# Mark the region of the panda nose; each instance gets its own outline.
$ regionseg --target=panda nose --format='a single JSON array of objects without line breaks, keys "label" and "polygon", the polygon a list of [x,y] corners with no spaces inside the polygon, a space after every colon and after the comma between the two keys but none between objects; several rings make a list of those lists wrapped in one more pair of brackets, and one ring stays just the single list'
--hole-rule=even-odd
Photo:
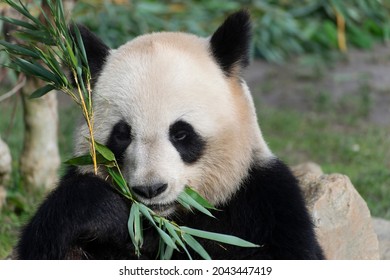
[{"label": "panda nose", "polygon": [[151,198],[155,197],[163,192],[167,189],[167,184],[159,183],[161,184],[156,184],[148,186],[133,186],[132,189],[134,193],[142,197],[150,199]]}]

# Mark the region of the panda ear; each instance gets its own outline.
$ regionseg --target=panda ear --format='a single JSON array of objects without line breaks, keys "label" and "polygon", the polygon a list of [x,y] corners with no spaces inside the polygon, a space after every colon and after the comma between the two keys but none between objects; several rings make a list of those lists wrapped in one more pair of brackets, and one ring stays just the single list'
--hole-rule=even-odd
[{"label": "panda ear", "polygon": [[[82,25],[77,25],[83,42],[86,53],[91,75],[93,85],[96,81],[103,67],[107,57],[109,55],[110,49],[104,42],[93,33],[89,29]],[[71,35],[75,38],[75,27],[73,24],[70,28]]]},{"label": "panda ear", "polygon": [[249,63],[249,53],[251,37],[251,29],[250,16],[248,12],[244,10],[241,10],[229,16],[224,22],[216,31],[212,36],[210,40],[210,45],[212,54],[226,75],[229,76],[233,75],[236,70],[236,66],[241,68],[246,67]]}]

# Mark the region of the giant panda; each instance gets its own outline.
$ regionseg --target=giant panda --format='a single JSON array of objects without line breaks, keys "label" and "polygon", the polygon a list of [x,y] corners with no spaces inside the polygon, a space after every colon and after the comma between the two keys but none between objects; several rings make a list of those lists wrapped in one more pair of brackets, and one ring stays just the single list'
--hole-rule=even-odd
[{"label": "giant panda", "polygon": [[[98,38],[84,27],[80,27],[93,79],[94,132],[96,140],[107,145],[115,154],[125,177],[137,199],[159,214],[170,218],[180,225],[237,236],[260,246],[255,248],[245,248],[220,244],[207,240],[198,239],[213,259],[323,259],[324,255],[316,238],[312,223],[297,182],[288,167],[273,154],[265,142],[258,124],[254,104],[248,87],[240,75],[248,64],[251,33],[250,17],[247,11],[238,11],[228,17],[220,27],[208,38],[177,32],[159,32],[140,36],[114,50],[110,49]],[[69,169],[56,188],[41,205],[35,215],[22,231],[16,250],[19,259],[137,259],[126,227],[131,203],[115,191],[102,170],[95,176],[91,167],[74,167]],[[213,212],[215,219],[202,214],[185,210],[178,206],[176,199],[186,185],[191,186],[219,210]],[[152,228],[145,226],[141,259],[155,259],[158,249],[158,236]],[[89,150],[87,125],[83,123],[76,131],[75,155],[87,154]],[[188,258],[184,252],[174,251],[173,259]]]}]

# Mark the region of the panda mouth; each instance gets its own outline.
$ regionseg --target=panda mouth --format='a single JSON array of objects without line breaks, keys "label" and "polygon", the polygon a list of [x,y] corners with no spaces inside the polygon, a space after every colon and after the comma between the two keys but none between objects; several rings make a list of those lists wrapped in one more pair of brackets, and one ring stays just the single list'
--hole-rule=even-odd
[{"label": "panda mouth", "polygon": [[177,204],[174,202],[171,203],[163,204],[147,204],[148,207],[152,210],[158,213],[172,212],[170,210]]}]

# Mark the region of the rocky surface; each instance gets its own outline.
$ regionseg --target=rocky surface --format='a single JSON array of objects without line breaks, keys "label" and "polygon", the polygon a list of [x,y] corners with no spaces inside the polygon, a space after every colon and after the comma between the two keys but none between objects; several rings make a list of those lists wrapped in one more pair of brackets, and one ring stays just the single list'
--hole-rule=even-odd
[{"label": "rocky surface", "polygon": [[383,260],[390,260],[390,221],[378,218],[374,218],[373,221],[373,225],[378,237],[379,242],[380,258]]},{"label": "rocky surface", "polygon": [[300,181],[309,210],[312,214],[314,222],[316,227],[316,231],[319,241],[323,248],[327,259],[339,260],[344,259],[350,260],[361,259],[380,259],[378,240],[367,205],[355,189],[347,176],[336,174],[326,175],[322,173],[321,168],[311,163],[294,167],[293,170]]},{"label": "rocky surface", "polygon": [[3,142],[1,138],[0,139],[0,210],[5,202],[6,194],[5,186],[8,181],[10,177],[11,171],[11,156],[10,151],[7,145]]}]

